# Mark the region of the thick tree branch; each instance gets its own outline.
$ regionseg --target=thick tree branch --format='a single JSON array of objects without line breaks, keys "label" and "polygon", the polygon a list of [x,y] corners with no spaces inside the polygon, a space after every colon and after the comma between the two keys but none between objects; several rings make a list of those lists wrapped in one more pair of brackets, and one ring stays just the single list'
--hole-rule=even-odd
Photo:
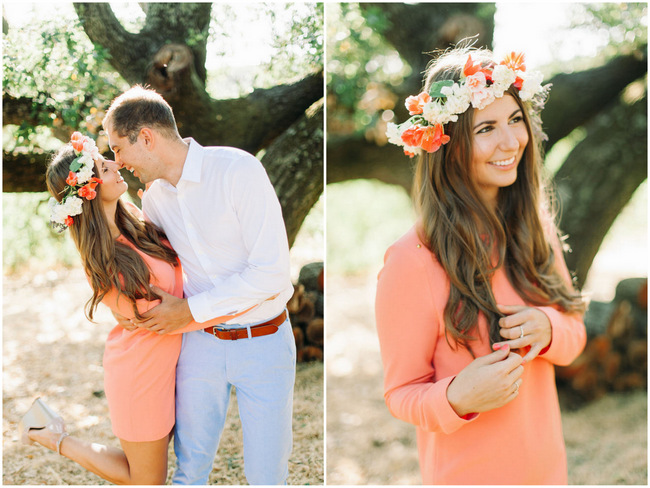
[{"label": "thick tree branch", "polygon": [[[307,108],[323,97],[323,72],[314,73],[293,84],[281,85],[268,89],[258,89],[242,99],[214,100],[205,98],[195,91],[195,96],[187,96],[197,86],[191,83],[191,72],[179,73],[179,77],[183,77],[186,81],[173,85],[179,88],[162,93],[173,108],[181,135],[191,135],[204,145],[226,145],[238,147],[254,154],[266,147],[279,135],[301,117]],[[191,122],[191,133],[185,125],[186,121]]]},{"label": "thick tree branch", "polygon": [[[50,125],[52,120],[50,116],[54,115],[58,120],[62,120],[62,115],[46,103],[35,100],[25,97],[15,97],[3,92],[3,125],[19,125],[26,123],[33,126],[44,125]],[[71,133],[77,129],[63,125],[49,127],[53,135],[63,141],[68,141]],[[48,124],[43,124],[45,120]]]},{"label": "thick tree branch", "polygon": [[406,156],[401,148],[390,144],[379,146],[375,143],[367,140],[360,136],[351,136],[335,137],[329,136],[327,144],[327,158],[328,162],[327,183],[335,183],[351,179],[358,179],[362,178],[377,179],[386,183],[399,185],[409,192],[411,188],[413,162]]},{"label": "thick tree branch", "polygon": [[13,153],[3,151],[3,192],[23,192],[46,191],[45,172],[52,153],[48,152],[32,153],[28,154],[22,153]]},{"label": "thick tree branch", "polygon": [[372,21],[379,10],[389,23],[385,29],[377,29],[383,35],[409,64],[414,74],[420,78],[430,58],[427,53],[437,49],[444,49],[464,38],[478,35],[477,46],[492,46],[495,8],[493,4],[453,3],[420,3],[413,5],[401,3],[359,3],[360,7],[371,27],[375,28],[378,23]]},{"label": "thick tree branch", "polygon": [[142,82],[142,74],[146,72],[146,68],[152,54],[144,36],[127,32],[115,15],[109,3],[73,3],[74,7],[85,31],[91,41],[104,47],[111,56],[110,63],[122,76],[128,82],[132,84]]},{"label": "thick tree branch", "polygon": [[318,199],[323,190],[323,152],[324,148],[323,115],[323,103],[321,99],[270,145],[262,160],[280,201],[286,226],[290,246],[292,245],[304,219]]},{"label": "thick tree branch", "polygon": [[155,46],[161,47],[168,42],[187,45],[192,52],[195,71],[202,84],[205,84],[207,71],[205,67],[207,46],[208,31],[211,18],[212,3],[149,3],[146,12],[146,24],[139,34],[150,39],[149,43]]},{"label": "thick tree branch", "polygon": [[566,256],[569,269],[575,270],[579,283],[583,283],[594,258],[609,228],[637,188],[647,177],[647,97],[631,105],[616,101],[586,125],[587,137],[577,145],[555,176],[555,180],[562,211],[560,228],[569,235],[568,242],[574,251]]},{"label": "thick tree branch", "polygon": [[549,138],[547,145],[548,149],[559,140],[567,135],[574,129],[592,118],[619,96],[620,92],[628,85],[646,74],[647,70],[647,45],[642,50],[632,55],[615,57],[603,66],[579,72],[566,74],[560,73],[549,80],[553,85],[549,99],[543,112],[544,129]]}]

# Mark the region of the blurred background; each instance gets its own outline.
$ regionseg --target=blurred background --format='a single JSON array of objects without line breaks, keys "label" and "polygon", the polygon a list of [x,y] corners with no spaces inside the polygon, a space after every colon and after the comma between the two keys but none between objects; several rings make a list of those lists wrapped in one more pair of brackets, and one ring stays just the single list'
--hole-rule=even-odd
[{"label": "blurred background", "polygon": [[[292,279],[304,295],[312,293],[324,258],[323,147],[323,70],[324,16],[322,3],[124,3],[3,2],[3,484],[108,484],[48,450],[19,445],[16,429],[18,420],[38,394],[63,415],[71,432],[95,441],[120,446],[111,431],[103,388],[102,354],[105,339],[115,320],[102,306],[93,324],[84,319],[83,306],[92,293],[81,271],[78,254],[67,233],[57,234],[50,230],[44,179],[47,160],[77,130],[94,138],[106,158],[112,158],[100,123],[112,99],[134,83],[148,84],[164,96],[173,108],[181,136],[192,136],[202,145],[227,145],[244,149],[261,159],[280,199],[291,246]],[[297,365],[294,418],[294,452],[290,461],[290,484],[319,484],[323,482],[323,362],[303,362]],[[244,484],[241,431],[234,397],[210,483]],[[125,170],[130,199],[139,205],[139,181]],[[306,320],[304,307],[296,307],[302,314],[293,324]],[[322,359],[322,318],[320,322],[320,359]],[[304,359],[319,359],[316,351]],[[309,318],[319,313],[311,306]]]},{"label": "blurred background", "polygon": [[465,37],[477,36],[477,45],[491,47],[499,58],[509,51],[524,51],[528,68],[541,70],[553,87],[542,117],[548,138],[546,166],[554,179],[561,205],[560,225],[573,251],[565,258],[592,303],[585,320],[589,338],[584,354],[570,367],[557,370],[569,467],[569,484],[647,484],[647,3],[506,3],[404,4],[392,3],[326,4],[327,34],[327,291],[327,484],[421,484],[413,426],[392,418],[383,402],[383,377],[374,320],[374,288],[385,250],[415,223],[409,195],[413,162],[385,139],[386,123],[406,121],[405,97],[419,93],[430,51],[446,48]]}]

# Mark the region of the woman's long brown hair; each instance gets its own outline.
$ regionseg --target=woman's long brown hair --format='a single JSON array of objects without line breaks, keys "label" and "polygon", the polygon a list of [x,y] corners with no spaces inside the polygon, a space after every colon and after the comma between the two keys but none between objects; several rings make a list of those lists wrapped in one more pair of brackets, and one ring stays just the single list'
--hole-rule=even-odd
[{"label": "woman's long brown hair", "polygon": [[[516,180],[513,185],[500,189],[496,212],[485,205],[479,197],[479,190],[472,176],[473,108],[458,116],[458,121],[447,123],[445,130],[451,140],[434,153],[424,153],[418,158],[413,187],[413,200],[421,222],[421,237],[448,275],[450,282],[449,298],[444,311],[446,337],[472,352],[470,341],[478,339],[478,317],[481,312],[487,317],[490,343],[501,342],[498,321],[503,315],[497,308],[490,281],[496,269],[503,266],[513,287],[526,302],[536,305],[557,305],[564,311],[584,311],[585,306],[581,296],[563,279],[556,266],[551,240],[559,237],[549,205],[553,202],[543,175],[541,144],[532,128],[528,107],[521,101],[515,88],[511,87],[506,93],[513,97],[522,111],[529,137],[529,141],[518,167]],[[445,53],[428,67],[424,90],[428,91],[433,82],[446,79],[458,81],[469,52],[474,60],[481,60],[485,67],[493,61],[492,53],[486,50],[457,48]]]},{"label": "woman's long brown hair", "polygon": [[[132,248],[115,240],[111,234],[101,200],[102,184],[96,187],[97,195],[93,200],[84,200],[81,214],[73,217],[74,223],[68,228],[81,257],[84,269],[92,287],[93,295],[86,305],[86,315],[91,321],[98,305],[109,291],[114,288],[132,303],[135,317],[142,318],[136,306],[136,299],[156,300],[161,297],[150,289],[150,270],[140,255]],[[177,254],[162,240],[167,238],[161,229],[148,222],[142,222],[129,212],[119,199],[116,210],[116,224],[122,235],[132,243],[136,248],[149,255],[168,262],[173,266],[177,266]],[[47,168],[46,177],[48,190],[59,202],[62,198],[70,166],[76,157],[74,150],[68,143],[54,157]],[[97,165],[94,176],[98,176]]]}]

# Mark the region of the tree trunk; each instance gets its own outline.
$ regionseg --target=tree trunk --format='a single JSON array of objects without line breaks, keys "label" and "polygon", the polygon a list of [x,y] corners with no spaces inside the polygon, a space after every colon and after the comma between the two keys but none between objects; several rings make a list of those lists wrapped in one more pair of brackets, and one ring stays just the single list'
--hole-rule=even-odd
[{"label": "tree trunk", "polygon": [[628,202],[637,188],[647,177],[647,97],[632,104],[617,101],[611,104],[595,118],[585,126],[588,136],[576,146],[555,176],[555,182],[561,206],[561,229],[569,234],[568,242],[573,251],[566,256],[569,269],[575,270],[579,283],[584,283],[588,271],[604,237],[615,219]]},{"label": "tree trunk", "polygon": [[274,142],[268,149],[261,160],[267,171],[278,196],[282,208],[290,246],[292,245],[299,230],[305,218],[323,191],[323,143],[324,139],[323,122],[323,104],[321,100],[279,137]]}]

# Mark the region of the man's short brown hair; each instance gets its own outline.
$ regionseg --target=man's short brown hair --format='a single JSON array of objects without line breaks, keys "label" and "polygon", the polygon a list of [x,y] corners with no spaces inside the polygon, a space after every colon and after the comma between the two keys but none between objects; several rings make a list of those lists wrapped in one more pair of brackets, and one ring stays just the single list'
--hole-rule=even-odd
[{"label": "man's short brown hair", "polygon": [[170,137],[179,136],[178,131],[172,109],[162,96],[155,91],[139,85],[135,85],[113,100],[102,122],[105,130],[109,124],[119,137],[127,137],[131,144],[135,143],[142,127],[154,128]]}]

